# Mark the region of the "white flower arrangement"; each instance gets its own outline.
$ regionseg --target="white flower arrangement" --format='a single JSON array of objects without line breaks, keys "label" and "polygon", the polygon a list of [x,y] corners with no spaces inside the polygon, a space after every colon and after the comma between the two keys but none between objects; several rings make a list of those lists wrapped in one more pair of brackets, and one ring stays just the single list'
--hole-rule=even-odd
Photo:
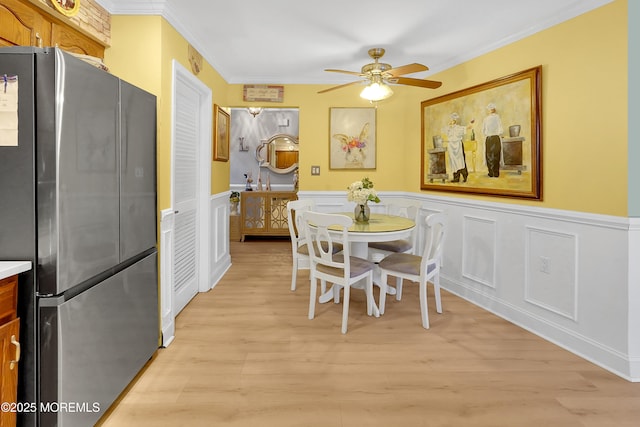
[{"label": "white flower arrangement", "polygon": [[360,181],[356,181],[351,184],[347,187],[347,197],[348,201],[352,201],[359,205],[363,205],[370,201],[377,203],[381,202],[377,195],[376,191],[373,187],[373,182],[365,177]]}]

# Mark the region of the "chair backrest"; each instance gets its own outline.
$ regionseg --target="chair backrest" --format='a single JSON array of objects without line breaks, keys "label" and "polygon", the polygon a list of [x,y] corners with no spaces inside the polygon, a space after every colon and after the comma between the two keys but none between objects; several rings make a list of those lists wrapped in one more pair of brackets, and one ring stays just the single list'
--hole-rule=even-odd
[{"label": "chair backrest", "polygon": [[[309,211],[305,211],[302,215],[304,230],[308,244],[309,254],[313,269],[315,265],[320,264],[330,267],[343,270],[345,279],[350,277],[350,250],[348,242],[348,228],[353,224],[353,220],[346,215],[321,213]],[[341,256],[334,256],[333,246],[337,243],[343,244],[343,252]]]},{"label": "chair backrest", "polygon": [[416,222],[416,226],[412,232],[409,240],[413,248],[414,248],[411,253],[416,253],[417,230],[419,229],[417,222],[420,206],[417,202],[402,200],[396,200],[389,202],[386,208],[386,213],[389,215],[395,215],[408,218]]},{"label": "chair backrest", "polygon": [[418,215],[419,205],[415,203],[411,202],[396,201],[392,201],[386,205],[386,213],[390,215],[395,215],[404,217],[409,218],[415,221]]},{"label": "chair backrest", "polygon": [[421,274],[425,274],[429,265],[432,264],[437,267],[440,267],[443,251],[443,247],[445,240],[447,228],[447,219],[445,213],[432,213],[425,220],[425,231],[424,246],[422,255],[421,270]]},{"label": "chair backrest", "polygon": [[305,244],[306,240],[302,225],[302,213],[306,211],[311,211],[315,210],[315,202],[311,199],[301,199],[287,202],[287,212],[288,226],[290,233],[291,240],[294,253],[297,251],[297,248]]}]

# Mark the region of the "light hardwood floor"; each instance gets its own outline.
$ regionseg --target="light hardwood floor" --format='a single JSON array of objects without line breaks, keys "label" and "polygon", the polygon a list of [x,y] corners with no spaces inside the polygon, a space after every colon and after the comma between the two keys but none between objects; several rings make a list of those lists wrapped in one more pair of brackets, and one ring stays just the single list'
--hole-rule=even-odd
[{"label": "light hardwood floor", "polygon": [[421,328],[416,285],[406,284],[401,303],[388,296],[386,312],[381,318],[367,317],[364,293],[353,291],[348,334],[340,334],[341,306],[332,303],[317,305],[315,320],[308,320],[308,272],[299,275],[297,292],[290,292],[291,247],[288,241],[251,241],[231,243],[232,268],[211,292],[198,295],[177,318],[176,339],[167,349],[161,349],[101,422],[101,427],[222,426],[262,427],[315,426],[329,427],[424,426],[562,426],[640,426],[640,385],[624,380],[512,324],[443,291],[443,314],[436,315],[432,291],[429,298],[431,329]]}]

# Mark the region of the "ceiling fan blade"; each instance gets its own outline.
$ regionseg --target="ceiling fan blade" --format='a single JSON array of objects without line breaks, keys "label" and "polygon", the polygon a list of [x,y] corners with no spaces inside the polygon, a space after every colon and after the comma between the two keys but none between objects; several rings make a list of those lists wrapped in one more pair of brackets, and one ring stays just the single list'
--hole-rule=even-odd
[{"label": "ceiling fan blade", "polygon": [[356,81],[340,85],[332,87],[328,89],[323,89],[325,90],[318,91],[318,93],[323,93],[338,89],[355,84],[358,84],[363,82],[359,80],[357,81]]},{"label": "ceiling fan blade", "polygon": [[334,72],[352,75],[361,76],[361,73],[359,72],[342,70],[334,69],[325,69],[324,71],[330,72]]},{"label": "ceiling fan blade", "polygon": [[397,76],[414,73],[419,72],[426,71],[429,69],[426,65],[416,63],[412,63],[398,67],[394,67],[385,73],[395,77]]},{"label": "ceiling fan blade", "polygon": [[439,88],[443,83],[438,81],[419,79],[402,77],[398,77],[396,78],[390,79],[390,82],[400,84],[406,85],[415,86],[426,88],[433,89]]}]

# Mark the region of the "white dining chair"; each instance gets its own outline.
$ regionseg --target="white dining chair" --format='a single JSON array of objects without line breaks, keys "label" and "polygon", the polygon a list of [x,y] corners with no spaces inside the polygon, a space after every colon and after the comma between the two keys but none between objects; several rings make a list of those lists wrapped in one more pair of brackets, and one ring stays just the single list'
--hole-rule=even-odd
[{"label": "white dining chair", "polygon": [[[313,319],[315,315],[315,306],[318,298],[317,293],[317,280],[333,283],[334,300],[337,301],[340,288],[344,288],[341,332],[346,335],[347,329],[351,286],[365,279],[365,291],[367,303],[367,314],[379,316],[379,312],[375,306],[373,294],[373,272],[375,264],[367,260],[350,255],[349,237],[348,228],[353,224],[353,220],[345,215],[320,213],[308,211],[302,213],[305,235],[308,243],[310,263],[310,283],[309,319]],[[334,254],[334,247],[337,243],[343,247],[342,253]]]},{"label": "white dining chair", "polygon": [[380,315],[384,313],[385,308],[386,290],[388,276],[396,276],[396,300],[401,300],[403,278],[419,284],[419,296],[422,320],[422,324],[425,329],[429,329],[429,323],[427,301],[427,285],[429,281],[433,282],[437,313],[442,313],[442,308],[440,290],[440,269],[442,260],[443,246],[445,241],[447,225],[446,215],[442,213],[435,213],[428,216],[425,220],[425,231],[424,246],[420,255],[416,255],[405,253],[394,253],[384,258],[379,264],[381,278],[380,289],[381,287],[379,306]]},{"label": "white dining chair", "polygon": [[[306,270],[310,269],[309,253],[302,224],[302,213],[306,211],[315,211],[315,202],[311,199],[302,199],[287,202],[287,215],[288,225],[292,247],[292,260],[291,291],[295,291],[297,286],[297,274],[299,270]],[[342,244],[336,244],[333,248],[336,254],[342,250]],[[325,289],[325,285],[323,281],[322,286],[323,293]]]},{"label": "white dining chair", "polygon": [[[379,242],[370,242],[368,245],[369,260],[378,263],[385,257],[393,253],[414,253],[418,226],[412,232],[408,239],[402,239]],[[392,215],[402,216],[417,222],[420,205],[415,202],[411,201],[396,200],[390,202],[386,205],[385,214]]]}]

